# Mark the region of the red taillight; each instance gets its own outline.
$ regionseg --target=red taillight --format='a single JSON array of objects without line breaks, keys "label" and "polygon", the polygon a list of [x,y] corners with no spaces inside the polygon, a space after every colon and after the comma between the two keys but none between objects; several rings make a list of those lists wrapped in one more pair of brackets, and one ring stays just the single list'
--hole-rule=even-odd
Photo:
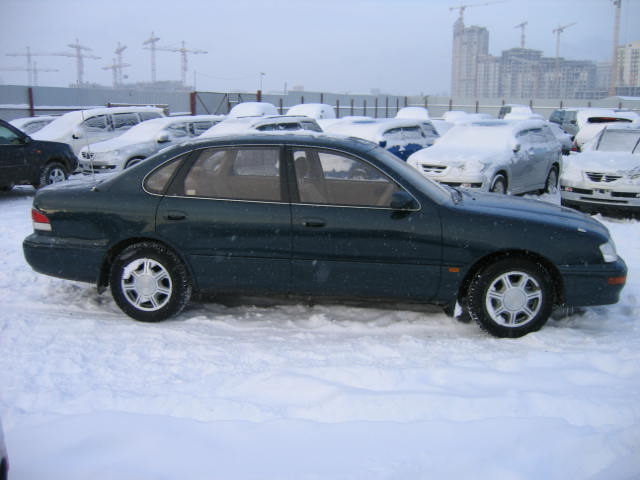
[{"label": "red taillight", "polygon": [[35,230],[51,231],[51,226],[49,218],[44,214],[35,209],[32,209],[32,215],[33,225]]},{"label": "red taillight", "polygon": [[611,285],[624,285],[626,282],[626,276],[623,276],[619,277],[609,277],[608,280],[608,284]]}]

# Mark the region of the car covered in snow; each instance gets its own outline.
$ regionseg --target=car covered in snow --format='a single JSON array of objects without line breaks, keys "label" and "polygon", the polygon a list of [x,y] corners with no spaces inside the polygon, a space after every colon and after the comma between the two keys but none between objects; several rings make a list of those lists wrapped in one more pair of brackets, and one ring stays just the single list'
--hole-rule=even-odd
[{"label": "car covered in snow", "polygon": [[[323,124],[324,131],[340,135],[356,137],[378,144],[404,161],[413,153],[424,148],[432,146],[438,137],[437,132],[428,120],[418,120],[398,118],[390,119],[381,119],[359,118],[336,122],[329,124]],[[431,127],[426,129],[421,125],[427,122]]]},{"label": "car covered in snow", "polygon": [[0,423],[0,480],[8,480],[9,464],[9,459],[4,437],[1,420]]},{"label": "car covered in snow", "polygon": [[165,116],[162,109],[154,107],[106,107],[68,112],[58,117],[33,135],[33,138],[38,140],[55,141],[69,144],[77,156],[82,147],[113,138],[122,134],[134,126],[144,121]]},{"label": "car covered in snow", "polygon": [[12,119],[9,123],[29,135],[33,134],[47,125],[57,118],[56,116],[36,116],[32,117],[26,117],[22,118]]},{"label": "car covered in snow", "polygon": [[626,210],[640,212],[640,125],[610,125],[600,131],[598,135],[585,145],[581,153],[574,153],[565,159],[560,179],[560,190],[562,202],[566,205],[592,211],[605,210]]},{"label": "car covered in snow", "polygon": [[533,113],[531,107],[527,105],[517,104],[507,104],[500,107],[498,115],[498,119],[505,119],[506,115],[513,114],[520,114],[529,115]]},{"label": "car covered in snow", "polygon": [[231,118],[249,117],[262,116],[269,116],[278,115],[279,113],[277,109],[273,104],[266,102],[243,102],[234,106],[229,112],[228,117]]},{"label": "car covered in snow", "polygon": [[228,118],[221,122],[214,125],[209,129],[201,134],[202,138],[217,136],[240,134],[244,134],[254,132],[276,132],[307,131],[322,132],[322,129],[316,120],[310,117],[293,115],[267,115],[259,117],[250,117]]},{"label": "car covered in snow", "polygon": [[200,135],[216,124],[222,121],[225,117],[221,115],[201,115],[197,116],[184,116],[164,117],[145,121],[133,127],[120,136],[82,148],[79,157],[79,167],[84,173],[98,172],[111,172],[127,168],[136,164],[164,148]]},{"label": "car covered in snow", "polygon": [[37,188],[65,180],[77,167],[77,160],[70,147],[64,143],[35,140],[25,133],[6,122],[0,120],[0,190],[9,190],[16,185],[32,185]]},{"label": "car covered in snow", "polygon": [[593,138],[607,125],[633,123],[640,123],[640,115],[634,112],[600,108],[589,108],[585,109],[579,109],[576,114],[578,130],[574,138],[574,142],[578,150],[581,150],[585,144]]},{"label": "car covered in snow", "polygon": [[307,116],[316,120],[335,119],[336,117],[335,111],[333,107],[327,104],[317,103],[309,103],[307,104],[300,104],[290,107],[287,111],[287,115]]},{"label": "car covered in snow", "polygon": [[441,137],[433,147],[415,153],[408,159],[408,163],[426,177],[449,186],[460,186],[489,192],[519,194],[538,190],[555,191],[561,166],[561,146],[545,122],[538,120],[511,121],[499,120],[488,120],[458,124]]},{"label": "car covered in snow", "polygon": [[379,146],[364,140],[323,135],[260,134],[191,140],[165,150],[128,170],[92,181],[88,178],[37,191],[33,201],[32,218],[35,231],[23,241],[24,257],[37,272],[57,277],[97,284],[100,291],[109,287],[118,306],[134,320],[158,322],[181,312],[194,293],[221,293],[343,297],[425,302],[441,305],[454,314],[458,304],[485,330],[498,337],[518,337],[543,327],[555,305],[579,306],[616,303],[626,279],[626,264],[617,254],[608,230],[596,220],[573,210],[545,202],[452,189],[429,180]]}]

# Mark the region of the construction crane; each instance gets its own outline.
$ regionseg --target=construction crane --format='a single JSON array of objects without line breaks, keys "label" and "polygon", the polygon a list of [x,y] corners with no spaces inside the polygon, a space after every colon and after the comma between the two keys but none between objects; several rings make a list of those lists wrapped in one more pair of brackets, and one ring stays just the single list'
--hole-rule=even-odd
[{"label": "construction crane", "polygon": [[475,4],[468,4],[464,5],[462,4],[459,6],[449,7],[449,11],[458,10],[459,12],[459,20],[462,24],[463,22],[464,12],[466,8],[474,7],[479,6],[483,6],[495,4],[499,3],[503,3],[507,0],[499,0],[495,1],[492,1],[483,3]]},{"label": "construction crane", "polygon": [[26,57],[27,63],[27,67],[23,69],[10,67],[2,69],[8,71],[27,71],[28,77],[28,86],[37,86],[38,80],[37,75],[38,71],[59,71],[54,69],[37,69],[36,65],[32,58],[32,57],[37,56],[45,56],[49,54],[41,53],[31,53],[30,47],[26,47],[26,53],[19,52],[17,53],[10,53],[5,55],[15,57],[22,56]]},{"label": "construction crane", "polygon": [[611,66],[611,77],[609,91],[609,96],[616,96],[616,89],[618,82],[618,60],[619,38],[620,30],[621,8],[622,0],[612,0],[615,10],[614,30],[613,47],[613,52]]},{"label": "construction crane", "polygon": [[15,67],[4,67],[0,68],[0,70],[5,71],[28,71],[28,81],[29,86],[38,86],[38,72],[55,72],[59,71],[58,69],[42,68],[38,68],[36,62],[32,62],[27,68]]},{"label": "construction crane", "polygon": [[77,37],[75,43],[70,44],[66,45],[76,51],[74,52],[60,52],[45,54],[51,56],[57,56],[74,57],[76,58],[77,72],[77,85],[81,87],[84,83],[83,79],[84,71],[84,59],[101,59],[101,57],[90,54],[83,53],[85,51],[91,51],[92,49],[84,46],[80,44]]},{"label": "construction crane", "polygon": [[150,38],[143,42],[144,47],[143,48],[151,51],[151,82],[154,83],[156,82],[156,48],[157,50],[156,43],[161,39],[155,36],[152,31]]},{"label": "construction crane", "polygon": [[566,29],[572,26],[577,24],[577,22],[573,22],[571,23],[563,26],[559,26],[551,32],[556,35],[556,58],[557,60],[560,56],[560,36],[564,31]]},{"label": "construction crane", "polygon": [[183,86],[186,85],[186,76],[188,69],[188,59],[187,54],[207,54],[208,52],[203,50],[193,49],[186,49],[184,40],[181,43],[181,48],[163,47],[156,47],[157,50],[160,50],[174,52],[179,52],[181,55],[181,82]]},{"label": "construction crane", "polygon": [[525,33],[525,29],[528,24],[527,20],[515,26],[514,28],[520,28],[521,30],[521,35],[520,48],[524,49],[525,47],[525,38],[526,40]]},{"label": "construction crane", "polygon": [[115,58],[112,61],[112,65],[103,67],[103,70],[112,70],[113,74],[113,84],[114,88],[122,84],[122,68],[131,66],[130,64],[119,62],[118,63]]}]

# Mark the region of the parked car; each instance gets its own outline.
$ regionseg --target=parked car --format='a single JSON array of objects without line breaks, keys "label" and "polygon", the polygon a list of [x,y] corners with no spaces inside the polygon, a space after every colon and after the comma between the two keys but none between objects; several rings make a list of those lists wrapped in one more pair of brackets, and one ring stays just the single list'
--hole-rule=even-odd
[{"label": "parked car", "polygon": [[36,116],[34,117],[29,117],[13,119],[9,123],[15,127],[19,129],[28,135],[30,135],[36,132],[57,118],[56,116]]},{"label": "parked car", "polygon": [[312,118],[304,116],[299,116],[279,115],[271,116],[270,115],[259,117],[251,117],[229,118],[213,126],[202,134],[201,137],[244,134],[251,132],[298,131],[306,131],[323,132],[317,121]]},{"label": "parked car", "polygon": [[430,122],[426,120],[392,119],[356,119],[351,121],[337,122],[323,127],[325,131],[336,134],[356,137],[370,141],[379,145],[403,160],[407,159],[413,153],[426,147],[430,147],[439,136],[432,124],[427,132],[421,124]]},{"label": "parked car", "polygon": [[65,180],[77,167],[77,159],[68,145],[63,143],[34,140],[23,132],[6,122],[0,120],[0,190],[9,190],[15,185],[30,184],[37,188]]},{"label": "parked car", "polygon": [[179,116],[159,118],[145,121],[133,127],[120,136],[82,148],[80,152],[79,168],[85,173],[96,172],[110,172],[127,168],[138,163],[162,149],[172,145],[200,135],[225,118],[224,116],[201,115],[199,116]]},{"label": "parked car", "polygon": [[581,153],[574,153],[565,159],[560,180],[561,197],[563,204],[590,211],[611,210],[622,210],[640,212],[640,125],[619,124],[606,126],[592,141],[585,145]]},{"label": "parked car", "polygon": [[625,123],[640,123],[640,115],[634,112],[603,109],[584,109],[577,112],[578,131],[575,136],[574,142],[578,150],[581,150],[586,143],[593,138],[607,125]]},{"label": "parked car", "polygon": [[561,145],[563,155],[569,155],[573,147],[573,143],[572,136],[561,128],[558,124],[549,122],[548,124],[552,132]]},{"label": "parked car", "polygon": [[399,110],[394,118],[416,119],[420,119],[429,120],[430,116],[427,108],[421,107],[412,106],[410,107],[404,107]]},{"label": "parked car", "polygon": [[490,120],[458,124],[441,137],[433,147],[415,153],[408,159],[408,163],[429,179],[452,186],[461,186],[490,192],[519,194],[541,189],[550,192],[555,191],[561,166],[561,147],[546,122],[538,120],[513,121],[497,120]]},{"label": "parked car", "polygon": [[64,114],[44,127],[33,135],[33,139],[62,142],[70,145],[76,155],[78,155],[82,147],[110,139],[119,135],[143,121],[163,117],[164,113],[162,109],[153,107],[111,107],[109,108],[99,108],[75,111]]},{"label": "parked car", "polygon": [[8,480],[9,465],[9,461],[8,454],[6,446],[4,439],[1,421],[0,422],[0,480]]},{"label": "parked car", "polygon": [[364,140],[320,135],[261,135],[191,140],[163,151],[132,168],[94,182],[69,182],[64,188],[50,187],[35,193],[32,214],[35,231],[22,242],[27,261],[38,273],[96,284],[101,291],[110,286],[115,301],[126,314],[140,321],[156,322],[178,314],[194,293],[215,292],[302,295],[429,302],[449,307],[450,313],[457,301],[482,328],[499,337],[518,337],[543,327],[554,305],[580,306],[615,303],[626,280],[626,265],[616,252],[608,230],[596,220],[579,212],[544,202],[450,189],[428,180],[382,148]]},{"label": "parked car", "polygon": [[244,102],[236,105],[231,109],[228,115],[229,118],[252,117],[270,115],[268,116],[278,115],[279,113],[277,109],[273,104],[266,102]]},{"label": "parked car", "polygon": [[579,108],[560,108],[562,109],[557,109],[552,112],[549,118],[549,122],[557,124],[561,128],[573,138],[574,138],[578,131],[577,114]]},{"label": "parked car", "polygon": [[498,114],[498,118],[502,119],[508,114],[532,114],[533,112],[530,106],[526,105],[516,104],[506,104],[501,107]]},{"label": "parked car", "polygon": [[335,119],[336,117],[335,111],[333,107],[327,104],[317,103],[310,103],[308,104],[300,104],[290,107],[287,111],[287,115],[307,116],[316,120]]}]

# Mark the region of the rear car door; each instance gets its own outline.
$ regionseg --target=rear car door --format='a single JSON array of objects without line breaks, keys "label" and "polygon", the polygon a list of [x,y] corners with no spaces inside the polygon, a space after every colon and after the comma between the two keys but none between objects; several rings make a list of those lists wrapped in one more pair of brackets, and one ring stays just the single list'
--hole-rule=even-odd
[{"label": "rear car door", "polygon": [[291,148],[295,181],[291,188],[295,190],[292,205],[292,253],[293,281],[298,291],[310,294],[363,296],[383,298],[389,296],[428,300],[435,294],[440,277],[441,246],[439,214],[432,205],[416,205],[415,210],[403,212],[393,211],[389,205],[393,194],[406,190],[392,178],[363,159],[340,152],[309,147]]},{"label": "rear car door", "polygon": [[222,291],[288,292],[291,279],[290,255],[291,251],[291,216],[286,185],[282,180],[281,148],[277,146],[229,146],[197,150],[175,179],[159,205],[156,218],[156,231],[159,236],[177,247],[188,256],[199,290]]}]

